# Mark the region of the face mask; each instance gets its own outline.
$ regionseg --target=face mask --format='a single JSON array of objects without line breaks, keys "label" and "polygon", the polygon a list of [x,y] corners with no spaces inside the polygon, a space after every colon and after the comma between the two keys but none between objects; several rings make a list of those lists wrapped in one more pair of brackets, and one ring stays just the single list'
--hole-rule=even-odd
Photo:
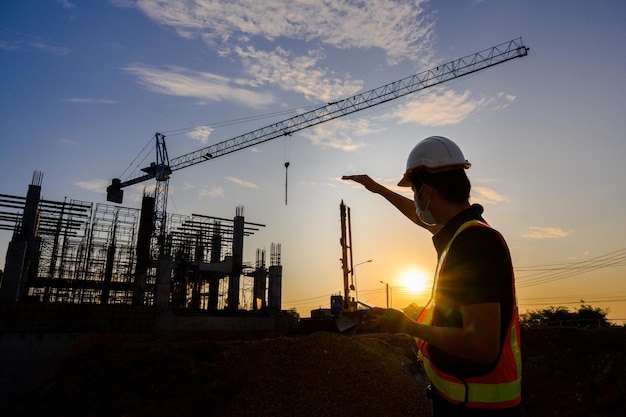
[{"label": "face mask", "polygon": [[426,225],[433,226],[437,224],[437,223],[429,209],[430,200],[428,200],[425,211],[419,207],[417,200],[422,190],[423,184],[419,190],[414,196],[414,202],[419,219]]}]

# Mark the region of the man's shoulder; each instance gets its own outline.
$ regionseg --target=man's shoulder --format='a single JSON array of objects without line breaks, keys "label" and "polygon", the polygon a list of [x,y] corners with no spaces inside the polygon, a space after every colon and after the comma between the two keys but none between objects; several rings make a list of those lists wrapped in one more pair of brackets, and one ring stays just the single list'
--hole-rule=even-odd
[{"label": "man's shoulder", "polygon": [[486,222],[478,222],[469,225],[463,230],[458,235],[457,239],[468,240],[484,240],[488,241],[491,240],[495,240],[499,241],[503,239],[503,238],[500,232],[487,224]]}]

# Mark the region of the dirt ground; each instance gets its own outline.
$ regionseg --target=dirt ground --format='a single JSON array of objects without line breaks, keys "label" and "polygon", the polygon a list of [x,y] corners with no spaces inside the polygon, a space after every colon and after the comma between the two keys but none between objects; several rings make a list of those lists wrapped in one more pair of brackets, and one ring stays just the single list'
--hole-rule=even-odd
[{"label": "dirt ground", "polygon": [[[157,340],[102,343],[70,359],[55,377],[1,413],[6,416],[126,416],[255,416],[316,416],[366,415],[371,416],[429,416],[430,403],[423,393],[423,386],[403,371],[402,365],[413,361],[412,341],[407,335],[365,334],[347,335],[319,332],[313,334],[257,340],[213,341],[197,338],[181,340]],[[569,416],[606,417],[626,415],[626,328],[587,330],[561,328],[526,330],[522,331],[523,367],[523,395],[527,417]]]}]

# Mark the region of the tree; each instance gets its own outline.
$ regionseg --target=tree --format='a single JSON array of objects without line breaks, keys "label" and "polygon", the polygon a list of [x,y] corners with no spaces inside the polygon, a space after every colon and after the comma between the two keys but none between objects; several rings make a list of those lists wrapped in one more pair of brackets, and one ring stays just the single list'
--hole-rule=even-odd
[{"label": "tree", "polygon": [[414,320],[416,320],[419,315],[423,310],[426,307],[422,306],[418,306],[416,303],[411,303],[410,305],[402,309],[401,310],[409,317]]},{"label": "tree", "polygon": [[614,326],[606,319],[606,317],[609,311],[608,309],[604,310],[600,308],[594,308],[590,305],[582,304],[578,310],[578,319],[590,325],[589,327],[594,327],[592,322],[597,322],[597,327],[610,327]]},{"label": "tree", "polygon": [[520,322],[523,327],[529,327],[574,326],[572,327],[586,328],[609,327],[613,326],[607,319],[608,309],[606,310],[588,305],[582,304],[577,311],[571,311],[566,307],[561,306],[557,307],[551,306],[547,308],[534,310],[520,314]]},{"label": "tree", "polygon": [[300,315],[295,307],[291,307],[287,312],[288,316],[288,325],[289,329],[297,329],[300,318]]}]

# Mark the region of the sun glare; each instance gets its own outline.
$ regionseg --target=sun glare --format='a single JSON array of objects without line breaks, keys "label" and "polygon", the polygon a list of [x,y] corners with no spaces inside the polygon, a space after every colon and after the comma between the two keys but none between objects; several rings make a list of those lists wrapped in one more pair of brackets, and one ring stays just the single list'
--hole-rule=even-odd
[{"label": "sun glare", "polygon": [[430,281],[427,276],[425,272],[419,269],[415,268],[411,268],[403,271],[401,277],[401,281],[406,290],[414,294],[418,294],[430,291]]}]

